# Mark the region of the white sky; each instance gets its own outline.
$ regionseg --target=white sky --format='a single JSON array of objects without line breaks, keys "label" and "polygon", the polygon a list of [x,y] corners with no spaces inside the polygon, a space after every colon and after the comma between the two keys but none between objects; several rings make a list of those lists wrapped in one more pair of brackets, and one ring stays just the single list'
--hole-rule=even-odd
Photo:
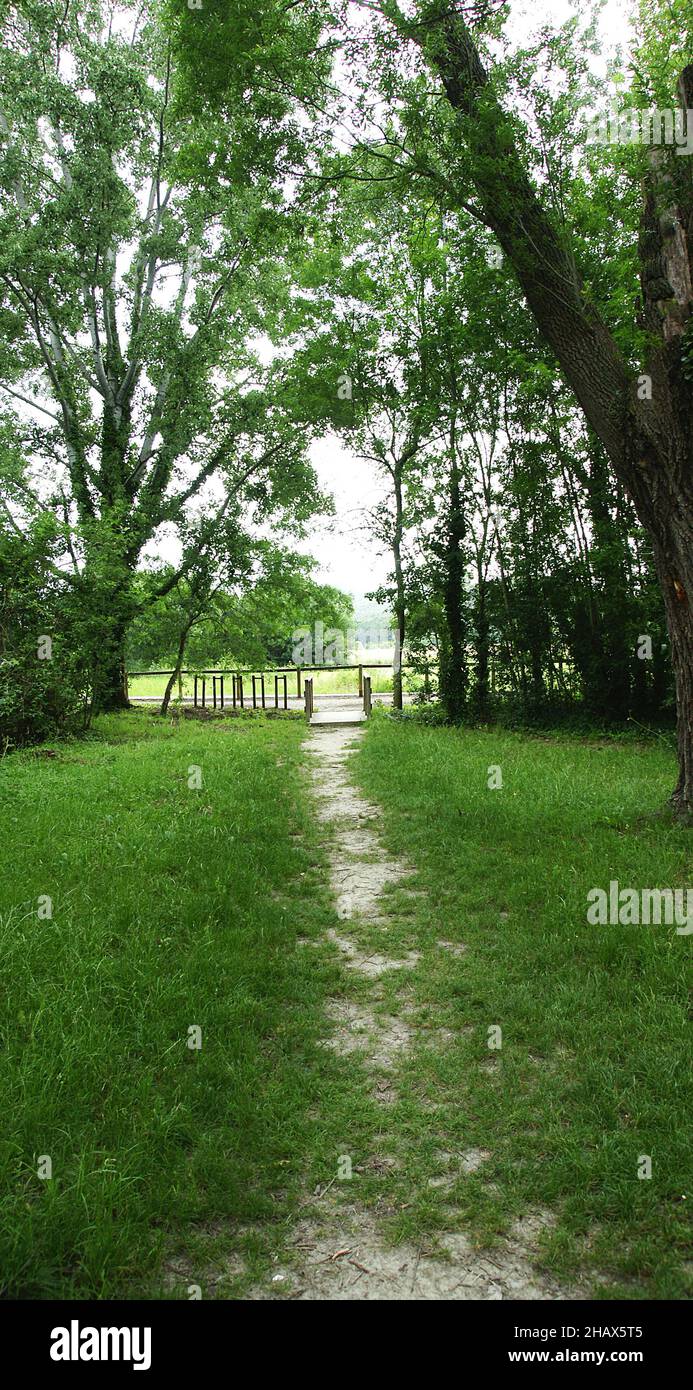
[{"label": "white sky", "polygon": [[320,567],[315,577],[319,582],[333,585],[355,596],[361,596],[385,582],[390,566],[386,556],[378,555],[371,537],[366,534],[364,513],[382,497],[382,485],[376,476],[373,465],[356,457],[345,442],[334,436],[329,436],[313,444],[310,453],[322,490],[334,497],[336,515],[328,518],[316,518],[313,531],[299,549],[314,556]]},{"label": "white sky", "polygon": [[[363,534],[364,510],[370,508],[382,493],[373,466],[355,458],[347,443],[332,436],[316,443],[310,452],[322,489],[334,495],[337,515],[331,519],[317,519],[308,539],[298,549],[314,556],[319,567],[315,577],[320,582],[334,585],[358,598],[386,581],[391,566],[387,554],[378,554],[373,541]],[[510,33],[520,42],[548,20],[560,25],[581,7],[570,0],[513,0]],[[602,19],[602,29],[605,41],[610,46],[627,41],[630,6],[627,0],[608,0]]]}]

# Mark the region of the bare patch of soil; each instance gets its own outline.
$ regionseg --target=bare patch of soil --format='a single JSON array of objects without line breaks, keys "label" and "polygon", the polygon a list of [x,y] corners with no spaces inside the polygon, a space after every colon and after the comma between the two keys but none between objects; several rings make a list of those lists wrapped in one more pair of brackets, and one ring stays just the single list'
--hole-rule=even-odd
[{"label": "bare patch of soil", "polygon": [[347,968],[356,970],[369,978],[376,978],[390,970],[412,969],[421,958],[418,951],[409,951],[405,959],[395,959],[360,949],[351,939],[341,935],[332,929],[328,929],[327,937],[340,950]]},{"label": "bare patch of soil", "polygon": [[327,1010],[328,1015],[337,1025],[331,1037],[327,1039],[325,1045],[331,1047],[340,1055],[349,1055],[355,1052],[364,1052],[364,1062],[370,1070],[390,1069],[394,1064],[396,1057],[409,1047],[412,1030],[403,1018],[393,1015],[379,1015],[367,1008],[350,1000],[340,999],[329,1002]]},{"label": "bare patch of soil", "polygon": [[437,1250],[407,1243],[391,1245],[384,1243],[377,1214],[360,1206],[342,1203],[330,1193],[293,1231],[293,1258],[278,1267],[279,1280],[253,1296],[260,1298],[288,1297],[302,1301],[322,1300],[437,1301],[586,1298],[587,1294],[581,1287],[564,1288],[547,1270],[539,1268],[537,1238],[548,1220],[542,1212],[517,1223],[510,1238],[488,1251],[475,1249],[463,1232],[441,1233]]}]

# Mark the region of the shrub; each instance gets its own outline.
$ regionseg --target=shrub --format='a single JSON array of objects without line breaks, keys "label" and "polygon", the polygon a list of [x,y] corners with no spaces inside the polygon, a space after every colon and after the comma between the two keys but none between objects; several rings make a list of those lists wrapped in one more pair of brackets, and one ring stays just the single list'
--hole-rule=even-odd
[{"label": "shrub", "polygon": [[58,733],[86,727],[89,718],[90,696],[87,664],[79,652],[71,611],[69,584],[53,566],[51,540],[37,528],[27,539],[0,528],[0,751],[41,741]]}]

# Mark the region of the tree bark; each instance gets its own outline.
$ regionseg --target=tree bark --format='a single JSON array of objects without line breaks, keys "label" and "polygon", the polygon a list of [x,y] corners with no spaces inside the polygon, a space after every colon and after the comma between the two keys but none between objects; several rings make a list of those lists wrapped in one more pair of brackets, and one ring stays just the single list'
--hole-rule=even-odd
[{"label": "tree bark", "polygon": [[[693,593],[693,514],[689,511],[686,519],[687,531],[679,520],[673,520],[664,544],[655,543],[655,564],[663,593],[675,682],[677,713],[677,743],[679,766],[678,780],[671,799],[674,810],[685,816],[693,815],[693,619],[691,605]],[[683,535],[688,537],[687,544],[680,544]]]},{"label": "tree bark", "polygon": [[396,642],[397,646],[393,668],[393,708],[402,711],[403,705],[402,660],[406,629],[406,601],[402,560],[403,518],[403,499],[401,466],[396,466],[394,476],[395,498],[395,527],[393,539],[393,554],[395,570],[396,593],[395,600],[395,616],[397,628]]},{"label": "tree bark", "polygon": [[126,679],[125,646],[126,626],[118,624],[116,630],[106,622],[103,626],[103,641],[95,659],[94,674],[94,689],[92,707],[94,713],[112,712],[129,708]]},{"label": "tree bark", "polygon": [[126,675],[125,650],[126,634],[136,608],[132,595],[133,569],[123,558],[124,540],[121,530],[112,524],[106,524],[89,538],[87,562],[79,580],[80,616],[82,639],[90,658],[92,674],[92,713],[110,712],[129,708]]},{"label": "tree bark", "polygon": [[480,562],[477,571],[477,594],[475,619],[476,635],[476,679],[474,693],[474,701],[477,714],[482,721],[487,721],[490,715],[489,660],[490,627],[488,613],[486,579],[483,572],[483,566]]},{"label": "tree bark", "polygon": [[463,543],[466,531],[455,432],[453,427],[451,442],[451,466],[449,488],[449,510],[445,551],[444,603],[446,619],[446,641],[441,650],[440,669],[441,697],[449,720],[456,724],[462,721],[466,708],[467,695],[466,630],[464,607],[464,575],[465,569]]},{"label": "tree bark", "polygon": [[181,631],[176,659],[173,670],[168,680],[160,710],[160,715],[165,716],[169,706],[172,691],[177,679],[179,682],[189,633],[196,620],[197,614],[190,618]]}]

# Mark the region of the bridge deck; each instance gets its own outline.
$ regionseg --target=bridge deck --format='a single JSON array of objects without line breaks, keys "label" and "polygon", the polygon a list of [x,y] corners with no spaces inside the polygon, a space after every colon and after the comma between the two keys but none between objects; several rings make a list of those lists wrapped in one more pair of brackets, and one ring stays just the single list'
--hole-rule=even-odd
[{"label": "bridge deck", "polygon": [[355,725],[366,721],[366,716],[362,708],[358,707],[352,710],[338,710],[317,712],[312,715],[310,721],[311,726],[320,725]]}]

